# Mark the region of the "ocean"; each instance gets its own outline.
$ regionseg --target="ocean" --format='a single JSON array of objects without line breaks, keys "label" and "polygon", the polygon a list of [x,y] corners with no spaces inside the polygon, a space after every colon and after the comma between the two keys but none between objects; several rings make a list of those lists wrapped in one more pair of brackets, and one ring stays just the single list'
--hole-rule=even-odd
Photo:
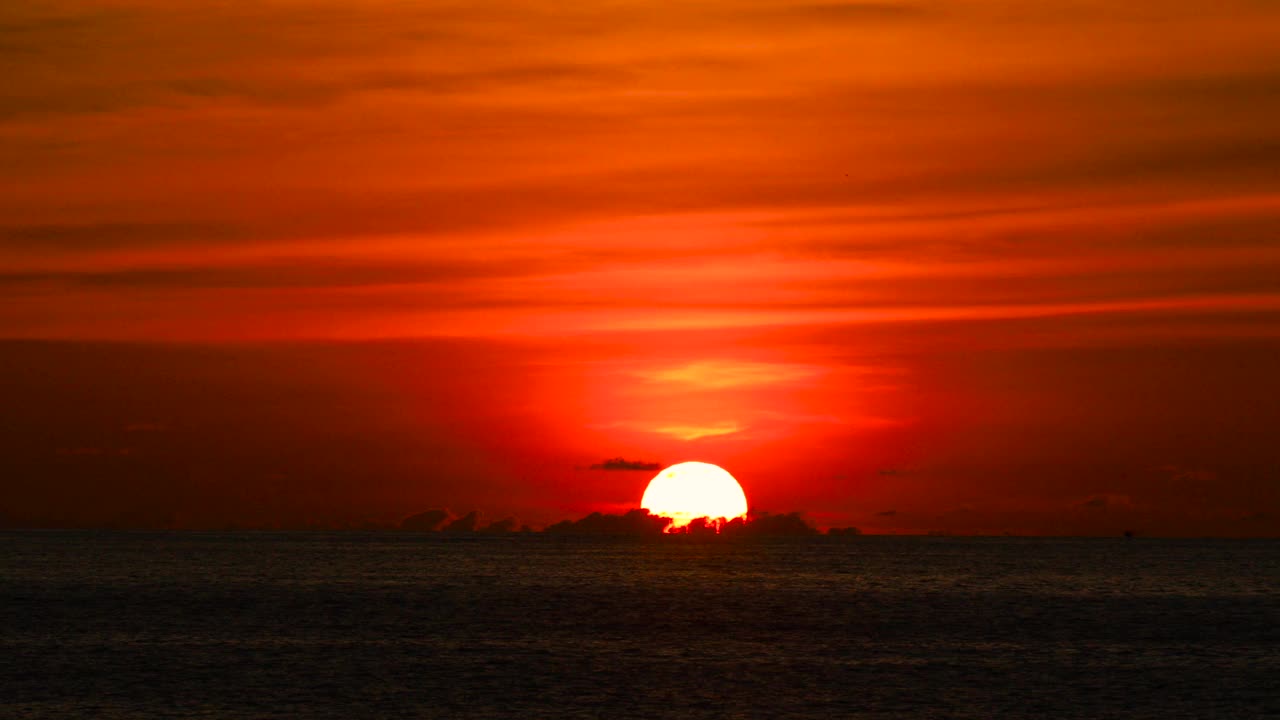
[{"label": "ocean", "polygon": [[0,718],[1250,718],[1280,715],[1280,542],[1232,540],[871,537],[770,539],[623,538],[535,535],[449,537],[403,533],[0,532]]}]

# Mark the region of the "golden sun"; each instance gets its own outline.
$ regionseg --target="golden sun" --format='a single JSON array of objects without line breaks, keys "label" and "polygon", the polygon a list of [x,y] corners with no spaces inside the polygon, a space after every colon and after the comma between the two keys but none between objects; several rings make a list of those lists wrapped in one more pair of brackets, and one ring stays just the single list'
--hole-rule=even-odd
[{"label": "golden sun", "polygon": [[673,519],[672,529],[686,526],[694,519],[704,517],[714,520],[728,520],[745,516],[748,510],[746,498],[738,481],[729,473],[717,465],[699,462],[684,462],[665,468],[650,481],[642,497],[641,507],[653,514]]}]

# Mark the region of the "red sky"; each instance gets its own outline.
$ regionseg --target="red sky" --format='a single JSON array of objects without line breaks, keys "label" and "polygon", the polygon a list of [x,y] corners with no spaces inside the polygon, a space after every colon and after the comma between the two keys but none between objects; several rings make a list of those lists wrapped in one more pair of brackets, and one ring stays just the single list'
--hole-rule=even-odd
[{"label": "red sky", "polygon": [[815,522],[890,531],[1280,535],[1280,168],[1280,6],[1254,0],[1160,2],[965,0],[911,3],[724,0],[691,3],[54,1],[9,0],[0,11],[0,208],[0,522],[22,525],[285,525],[391,521],[432,506],[539,522],[636,505],[648,475],[584,469],[609,457],[718,462],[737,475],[756,509],[807,511]]}]

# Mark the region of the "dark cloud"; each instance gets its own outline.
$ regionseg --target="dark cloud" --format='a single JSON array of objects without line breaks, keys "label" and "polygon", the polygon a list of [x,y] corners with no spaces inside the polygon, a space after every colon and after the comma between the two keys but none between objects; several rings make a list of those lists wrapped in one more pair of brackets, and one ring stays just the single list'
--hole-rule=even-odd
[{"label": "dark cloud", "polygon": [[[959,157],[947,163],[923,163],[907,174],[857,172],[846,182],[832,182],[827,166],[792,174],[730,170],[719,164],[684,166],[678,158],[661,158],[645,169],[587,169],[556,175],[526,175],[449,189],[423,187],[406,192],[359,190],[291,197],[289,188],[271,187],[282,211],[271,217],[238,217],[243,227],[209,227],[200,223],[33,226],[3,232],[5,241],[38,247],[92,248],[208,241],[308,238],[382,232],[436,233],[539,224],[628,213],[753,208],[839,207],[973,189],[1088,188],[1104,183],[1212,181],[1217,189],[1270,187],[1280,155],[1274,128],[1280,120],[1279,79],[1274,73],[1242,72],[1186,79],[1177,76],[1110,83],[920,87],[869,90],[855,85],[780,104],[775,97],[687,101],[680,118],[698,124],[723,116],[748,117],[763,130],[784,129],[800,114],[832,127],[872,107],[879,114],[917,119],[904,136],[932,132],[929,119],[919,119],[918,104],[961,108],[973,123],[992,108],[1025,115],[1028,128],[1070,112],[1087,131],[1095,128],[1100,140],[1066,148],[1057,143],[1025,144],[1005,162]],[[443,108],[432,117],[434,133],[465,136],[469,128],[526,128],[529,135],[559,137],[565,127],[581,138],[621,140],[618,119],[606,111],[506,106],[471,109]],[[367,88],[526,82],[537,76],[557,82],[624,82],[609,68],[580,68],[570,64],[477,70],[470,75],[444,78],[391,71],[350,79],[351,88],[296,91],[301,97]],[[185,80],[191,92],[290,95],[284,88],[243,86],[248,80]],[[1118,112],[1148,113],[1154,106],[1180,121],[1168,133],[1140,135]],[[668,107],[634,109],[656,133],[673,121]],[[49,155],[32,147],[8,164],[49,165]],[[67,102],[100,104],[91,90],[66,93]],[[847,242],[850,255],[866,251],[870,241]],[[843,145],[832,143],[830,161],[842,163]],[[247,189],[261,186],[250,173],[237,182]],[[1233,124],[1229,133],[1221,130],[1224,114]],[[109,93],[100,102],[118,102],[120,94]],[[895,238],[889,246],[899,253],[903,244]],[[187,212],[211,217],[205,207]],[[1207,105],[1222,112],[1204,115]]]},{"label": "dark cloud", "polygon": [[[95,68],[94,82],[84,82],[67,73],[27,73],[37,80],[0,91],[0,118],[48,114],[102,113],[138,106],[180,105],[183,98],[229,98],[270,105],[310,105],[333,102],[357,92],[397,91],[444,95],[526,85],[570,86],[587,90],[633,83],[637,60],[619,64],[557,62],[432,72],[288,73],[290,64],[354,58],[390,67],[397,52],[413,52],[425,42],[437,50],[534,49],[581,37],[682,32],[688,34],[729,25],[755,26],[760,23],[802,25],[892,19],[916,15],[918,7],[888,3],[812,3],[799,6],[779,5],[754,8],[692,8],[656,13],[637,7],[617,6],[606,12],[549,12],[528,6],[307,8],[305,15],[289,8],[239,8],[220,6],[185,12],[156,7],[143,10],[0,18],[0,59],[42,70],[51,47],[58,47],[60,63]],[[216,53],[226,62],[222,73],[211,73],[203,58]]]},{"label": "dark cloud", "polygon": [[448,509],[433,509],[406,518],[398,525],[401,530],[424,532],[440,532],[454,534],[478,533],[483,534],[504,534],[529,531],[528,526],[521,524],[517,518],[509,516],[485,525],[481,521],[481,512],[473,511],[461,517],[455,517]]},{"label": "dark cloud", "polygon": [[897,515],[897,511],[893,509],[877,512],[876,515],[882,517],[893,517]]},{"label": "dark cloud", "polygon": [[457,519],[443,527],[442,532],[449,533],[468,533],[475,532],[480,526],[480,515],[479,511],[472,511]]},{"label": "dark cloud", "polygon": [[141,268],[109,271],[41,272],[0,273],[0,284],[17,285],[43,283],[84,287],[156,289],[204,288],[208,289],[293,288],[335,288],[386,285],[447,283],[476,278],[517,276],[538,271],[539,263],[509,263],[501,264],[465,261],[426,263],[377,263],[354,261],[326,261],[303,259],[294,261],[275,261],[252,265],[229,267],[197,267]]},{"label": "dark cloud", "polygon": [[8,248],[27,250],[59,250],[74,251],[167,246],[206,241],[224,240],[243,236],[243,231],[225,224],[183,223],[149,223],[107,222],[109,223],[12,225],[0,228],[0,245]]},{"label": "dark cloud", "polygon": [[746,519],[738,518],[731,520],[722,527],[721,532],[731,536],[808,536],[820,534],[818,530],[807,522],[803,513],[796,511],[778,514],[763,512],[754,514]]},{"label": "dark cloud", "polygon": [[620,515],[595,512],[576,521],[565,520],[547,527],[544,532],[555,534],[619,535],[661,535],[671,523],[671,519],[652,515],[644,509],[634,509]]},{"label": "dark cloud", "polygon": [[654,471],[659,470],[664,466],[659,462],[633,461],[627,460],[621,457],[615,457],[599,463],[591,465],[590,469],[595,470],[618,471]]},{"label": "dark cloud", "polygon": [[59,115],[107,114],[147,104],[152,95],[144,89],[136,87],[83,87],[57,95],[33,92],[23,93],[11,92],[0,95],[0,122],[26,118]]},{"label": "dark cloud", "polygon": [[[765,512],[752,515],[748,519],[736,518],[722,524],[712,522],[707,518],[696,518],[676,534],[705,535],[718,534],[731,537],[806,536],[819,534],[818,530],[808,523],[801,512],[775,514]],[[644,509],[633,509],[623,514],[617,515],[596,512],[575,521],[566,520],[547,527],[545,532],[553,534],[629,535],[664,535],[672,521],[668,518],[652,515]]]},{"label": "dark cloud", "polygon": [[634,82],[634,74],[627,68],[565,63],[567,64],[516,66],[466,72],[413,73],[400,71],[369,73],[323,81],[265,83],[260,80],[236,80],[213,77],[175,80],[171,85],[172,91],[204,98],[232,97],[264,104],[305,105],[334,102],[347,95],[363,92],[394,91],[442,95],[477,93],[515,87],[551,85],[584,89],[623,86]]},{"label": "dark cloud", "polygon": [[399,526],[404,530],[424,532],[437,532],[454,521],[454,517],[451,512],[446,509],[433,509],[416,514],[404,519]]},{"label": "dark cloud", "polygon": [[528,531],[528,527],[521,524],[518,519],[512,516],[508,516],[483,527],[478,530],[478,532],[488,534],[507,534],[522,531]]},{"label": "dark cloud", "polygon": [[82,10],[77,14],[38,14],[0,19],[0,37],[8,41],[0,44],[0,48],[16,47],[24,37],[31,37],[38,42],[44,33],[100,32],[109,22],[127,16],[119,11],[110,12],[99,10]]},{"label": "dark cloud", "polygon": [[[1229,135],[1200,138],[1198,142],[1187,142],[1185,138],[1169,143],[1147,142],[1140,146],[1118,147],[1100,147],[1095,154],[1050,164],[1043,170],[1034,170],[1021,175],[1025,179],[1032,179],[1039,175],[1046,180],[1065,181],[1075,184],[1092,182],[1123,183],[1169,178],[1185,182],[1219,181],[1226,187],[1233,189],[1268,186],[1276,179],[1275,167],[1280,167],[1280,137],[1272,130],[1259,128],[1252,132],[1241,130]],[[1274,113],[1273,120],[1280,120],[1280,113]]]},{"label": "dark cloud", "polygon": [[852,526],[848,526],[846,527],[832,527],[827,530],[827,535],[832,536],[858,536],[862,534],[859,528]]}]

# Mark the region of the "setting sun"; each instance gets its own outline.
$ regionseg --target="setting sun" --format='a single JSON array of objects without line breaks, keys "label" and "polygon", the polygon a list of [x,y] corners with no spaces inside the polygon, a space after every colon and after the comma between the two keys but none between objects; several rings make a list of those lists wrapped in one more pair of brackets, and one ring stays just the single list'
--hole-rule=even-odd
[{"label": "setting sun", "polygon": [[641,507],[652,514],[672,518],[672,529],[686,526],[694,519],[704,517],[714,520],[727,520],[745,516],[748,508],[744,493],[738,481],[728,472],[716,465],[702,462],[684,462],[665,468],[650,481],[642,498]]}]

